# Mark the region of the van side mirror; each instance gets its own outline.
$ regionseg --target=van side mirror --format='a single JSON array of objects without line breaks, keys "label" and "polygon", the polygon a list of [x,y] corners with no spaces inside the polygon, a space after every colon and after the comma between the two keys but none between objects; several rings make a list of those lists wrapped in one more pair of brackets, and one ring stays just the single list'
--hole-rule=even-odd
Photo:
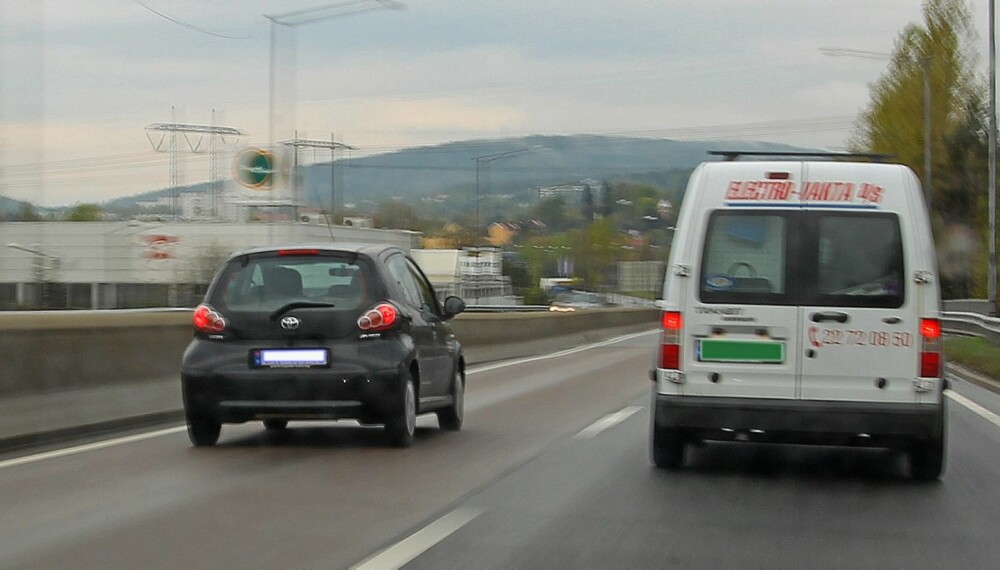
[{"label": "van side mirror", "polygon": [[465,311],[466,306],[463,300],[456,296],[452,295],[447,297],[444,302],[444,315],[445,319],[449,319]]}]

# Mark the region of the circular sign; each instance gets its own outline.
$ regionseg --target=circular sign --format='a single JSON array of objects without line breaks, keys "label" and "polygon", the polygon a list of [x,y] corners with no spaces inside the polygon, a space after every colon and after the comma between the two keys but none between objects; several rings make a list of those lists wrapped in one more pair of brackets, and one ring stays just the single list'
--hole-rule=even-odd
[{"label": "circular sign", "polygon": [[274,156],[271,152],[257,148],[245,148],[236,155],[233,164],[233,174],[237,182],[248,188],[270,190],[275,171],[274,166]]}]

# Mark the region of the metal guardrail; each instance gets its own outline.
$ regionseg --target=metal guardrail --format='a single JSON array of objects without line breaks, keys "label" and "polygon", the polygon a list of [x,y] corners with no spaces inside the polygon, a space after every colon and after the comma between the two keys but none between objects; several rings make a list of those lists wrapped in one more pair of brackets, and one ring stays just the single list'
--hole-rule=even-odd
[{"label": "metal guardrail", "polygon": [[490,313],[513,312],[547,312],[549,309],[548,305],[467,305],[465,311],[471,313]]},{"label": "metal guardrail", "polygon": [[[940,312],[942,328],[947,333],[977,336],[984,338],[995,344],[1000,345],[1000,318],[992,317],[977,313],[963,312]],[[545,312],[549,310],[548,305],[468,305],[466,311],[472,313],[530,312]]]},{"label": "metal guardrail", "polygon": [[963,312],[941,312],[941,319],[942,329],[948,333],[978,336],[986,339],[995,344],[1000,345],[1000,318],[992,317],[977,313]]}]

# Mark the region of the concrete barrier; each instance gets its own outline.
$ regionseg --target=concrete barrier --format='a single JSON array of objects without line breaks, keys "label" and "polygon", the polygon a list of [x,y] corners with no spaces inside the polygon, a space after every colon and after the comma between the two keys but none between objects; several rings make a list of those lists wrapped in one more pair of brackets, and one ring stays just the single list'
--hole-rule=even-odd
[{"label": "concrete barrier", "polygon": [[[177,378],[182,355],[192,336],[190,311],[180,310],[157,311],[0,312],[0,397]],[[562,313],[465,313],[452,321],[456,336],[463,342],[470,363],[537,353],[544,347],[559,348],[554,343],[539,345],[539,341],[560,339],[562,344],[591,340],[593,331],[612,329],[624,331],[647,329],[656,326],[657,309],[614,308]]]}]

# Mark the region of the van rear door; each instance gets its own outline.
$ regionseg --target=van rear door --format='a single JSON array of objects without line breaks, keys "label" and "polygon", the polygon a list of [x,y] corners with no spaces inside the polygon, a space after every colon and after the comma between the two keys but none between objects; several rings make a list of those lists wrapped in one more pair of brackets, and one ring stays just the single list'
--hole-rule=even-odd
[{"label": "van rear door", "polygon": [[797,358],[800,353],[799,310],[789,299],[793,285],[789,271],[796,247],[791,238],[794,234],[795,210],[754,210],[736,208],[713,210],[708,218],[697,286],[689,294],[691,309],[684,315],[687,347],[684,354],[688,361],[681,364],[686,372],[685,395],[706,396],[791,399],[796,397]]},{"label": "van rear door", "polygon": [[845,181],[843,166],[811,164],[801,191],[804,207],[803,246],[812,253],[801,258],[798,279],[802,286],[800,399],[809,400],[895,402],[914,402],[912,379],[918,374],[920,310],[915,306],[914,284],[905,278],[912,270],[904,254],[915,255],[913,240],[902,239],[910,227],[909,209],[902,178],[893,171],[864,170],[866,179]]}]

